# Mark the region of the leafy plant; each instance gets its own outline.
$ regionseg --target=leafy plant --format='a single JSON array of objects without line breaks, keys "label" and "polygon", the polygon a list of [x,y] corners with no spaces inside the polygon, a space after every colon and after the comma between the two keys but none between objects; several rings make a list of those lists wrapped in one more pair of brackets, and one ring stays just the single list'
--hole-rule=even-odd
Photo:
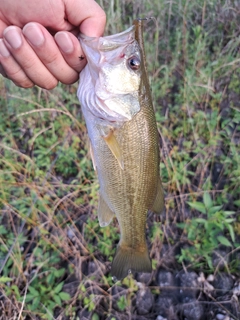
[{"label": "leafy plant", "polygon": [[[192,246],[186,249],[181,249],[181,255],[179,255],[178,259],[181,263],[183,260],[190,261],[194,265],[196,261],[202,260],[204,265],[206,263],[211,270],[213,269],[212,260],[212,252],[221,245],[233,248],[235,240],[235,233],[232,224],[236,219],[232,217],[235,212],[231,211],[226,211],[222,209],[223,205],[215,205],[209,193],[205,191],[203,198],[203,202],[195,201],[197,202],[188,202],[189,206],[202,214],[201,217],[193,218],[183,223],[178,224],[179,227],[183,229],[187,235],[187,238]],[[232,242],[228,241],[230,236]],[[227,238],[227,232],[229,236]]]},{"label": "leafy plant", "polygon": [[116,248],[116,245],[119,239],[119,234],[117,229],[112,223],[104,228],[100,227],[98,220],[99,219],[91,220],[89,219],[85,227],[84,237],[87,243],[88,243],[88,247],[91,253],[97,252],[98,251],[102,254],[107,257],[109,261],[111,261],[115,252]]},{"label": "leafy plant", "polygon": [[120,297],[117,302],[117,305],[120,310],[123,311],[126,309],[127,305],[127,301],[125,296],[124,295]]},{"label": "leafy plant", "polygon": [[[49,286],[48,279],[46,281],[46,286],[37,279],[28,287],[28,292],[25,297],[23,297],[19,300],[28,306],[29,310],[34,311],[38,310],[41,314],[41,319],[49,319],[49,320],[53,318],[53,312],[56,306],[62,306],[62,304],[70,299],[70,295],[62,290],[64,282],[60,282],[56,287],[52,286]],[[56,280],[65,270],[50,270],[52,279]]]}]

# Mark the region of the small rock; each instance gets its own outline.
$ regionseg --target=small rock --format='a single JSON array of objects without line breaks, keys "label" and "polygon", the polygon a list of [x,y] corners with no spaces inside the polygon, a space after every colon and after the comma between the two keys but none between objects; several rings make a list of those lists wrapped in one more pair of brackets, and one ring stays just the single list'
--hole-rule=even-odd
[{"label": "small rock", "polygon": [[145,284],[149,284],[151,280],[152,276],[152,274],[150,273],[146,273],[142,272],[140,273],[136,273],[136,278],[137,282],[140,282]]},{"label": "small rock", "polygon": [[196,300],[195,299],[192,303],[188,303],[185,305],[183,305],[183,313],[185,317],[186,320],[201,320],[204,314],[204,308],[202,304],[201,304]]},{"label": "small rock", "polygon": [[220,296],[224,295],[232,289],[234,284],[233,278],[229,275],[225,273],[221,273],[216,275],[214,280],[212,283],[212,285],[215,287],[213,288],[218,290],[217,291],[215,295]]},{"label": "small rock", "polygon": [[194,272],[181,272],[176,277],[179,281],[180,292],[179,293],[180,299],[183,303],[187,303],[196,298],[199,293],[198,275]]},{"label": "small rock", "polygon": [[154,307],[154,311],[158,313],[160,317],[161,316],[165,318],[168,319],[170,318],[170,315],[174,314],[174,301],[173,297],[162,296],[160,295],[157,299],[155,304]]},{"label": "small rock", "polygon": [[149,288],[144,286],[142,286],[138,291],[136,297],[136,305],[138,313],[139,314],[141,315],[148,314],[153,305],[153,300],[154,302],[153,296]]},{"label": "small rock", "polygon": [[160,295],[166,297],[171,297],[172,300],[175,301],[177,300],[178,290],[177,288],[178,284],[176,283],[174,275],[169,271],[162,269],[158,272],[156,279],[157,284],[160,288]]},{"label": "small rock", "polygon": [[157,320],[168,320],[160,315],[158,315],[156,319]]},{"label": "small rock", "polygon": [[160,285],[160,290],[163,287],[172,287],[174,284],[174,277],[172,273],[168,271],[164,270],[160,270],[157,276],[157,283],[159,287]]}]

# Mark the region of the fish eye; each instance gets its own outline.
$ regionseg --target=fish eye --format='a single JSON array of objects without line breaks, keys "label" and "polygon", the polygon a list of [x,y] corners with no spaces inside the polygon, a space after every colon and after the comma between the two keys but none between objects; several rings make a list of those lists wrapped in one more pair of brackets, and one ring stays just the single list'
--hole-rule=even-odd
[{"label": "fish eye", "polygon": [[133,70],[138,70],[140,67],[141,62],[139,58],[134,56],[128,59],[128,63],[129,67]]}]

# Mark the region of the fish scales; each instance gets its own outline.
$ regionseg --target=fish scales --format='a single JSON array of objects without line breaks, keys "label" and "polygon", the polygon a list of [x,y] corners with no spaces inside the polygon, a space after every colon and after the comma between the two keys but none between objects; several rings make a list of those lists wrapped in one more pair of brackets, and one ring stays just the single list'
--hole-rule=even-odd
[{"label": "fish scales", "polygon": [[[103,117],[108,111],[102,103],[104,111],[100,117],[92,110],[100,101],[94,102],[95,97],[88,98],[93,92],[97,92],[98,80],[93,85],[94,79],[89,80],[90,71],[83,72],[84,85],[80,83],[78,94],[83,110],[91,143],[93,162],[96,167],[100,186],[100,195],[98,211],[99,221],[102,226],[108,225],[115,213],[120,227],[121,237],[112,266],[112,275],[117,279],[123,279],[129,272],[136,271],[151,272],[151,263],[148,253],[145,236],[147,213],[150,208],[157,213],[161,212],[164,206],[163,193],[159,175],[159,162],[158,133],[144,61],[144,50],[137,45],[135,38],[131,39],[134,33],[134,27],[121,34],[124,49],[120,48],[113,60],[104,55],[106,51],[116,50],[115,45],[110,43],[114,36],[102,38],[104,42],[110,38],[107,48],[96,43],[91,45],[100,52],[98,59],[94,57],[98,64],[95,70],[99,69],[99,79],[101,79],[101,61],[104,69],[104,60],[110,61],[111,65],[104,75],[111,78],[112,67],[120,61],[116,69],[120,64],[121,73],[131,80],[131,74],[132,70],[125,69],[123,62],[132,63],[131,58],[141,62],[137,69],[136,74],[139,78],[139,82],[136,92],[130,93],[131,97],[122,96],[118,94],[117,101],[122,100],[124,109],[130,100],[130,102],[123,121],[121,115],[125,113],[120,110],[120,115],[115,122]],[[137,21],[135,25],[135,34],[141,46],[141,22]],[[124,59],[125,51],[127,54],[130,49],[128,60],[122,62],[119,57]],[[135,103],[136,98],[138,103],[133,107],[131,102]],[[137,82],[134,78],[133,88]],[[130,44],[124,46],[124,41]],[[128,87],[125,82],[122,87]],[[123,37],[128,34],[128,39]],[[111,84],[110,90],[115,85]],[[82,47],[85,48],[83,40]],[[112,100],[112,91],[110,96]],[[132,77],[135,77],[135,72]]]},{"label": "fish scales", "polygon": [[[152,170],[156,166],[155,163],[158,159],[157,149],[154,150],[152,141],[148,141],[148,136],[146,129],[150,124],[152,118],[148,116],[149,112],[144,117],[142,113],[146,113],[143,107],[130,123],[126,123],[121,129],[117,130],[115,134],[122,148],[124,163],[124,170],[121,169],[104,141],[100,140],[95,149],[96,154],[98,154],[100,164],[98,168],[98,175],[100,182],[102,195],[106,198],[112,209],[115,213],[120,224],[122,240],[129,241],[133,239],[132,246],[134,247],[145,240],[145,234],[146,212],[152,205],[156,195],[157,172]],[[139,239],[135,245],[135,237],[133,232],[137,234]],[[154,140],[153,134],[148,135]],[[133,212],[138,212],[138,215],[134,215]],[[148,166],[145,165],[148,161]]]}]

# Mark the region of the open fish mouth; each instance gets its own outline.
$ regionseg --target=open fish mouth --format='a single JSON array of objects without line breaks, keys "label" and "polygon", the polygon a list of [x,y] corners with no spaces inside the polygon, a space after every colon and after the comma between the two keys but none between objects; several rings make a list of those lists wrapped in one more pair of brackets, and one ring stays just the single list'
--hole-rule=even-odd
[{"label": "open fish mouth", "polygon": [[135,41],[135,37],[134,34],[135,30],[135,26],[133,25],[124,31],[117,34],[107,36],[103,37],[90,37],[83,34],[80,34],[78,38],[81,42],[94,42],[94,45],[91,47],[95,50],[109,51],[110,50],[117,49],[118,47],[123,45],[123,43],[127,45]]},{"label": "open fish mouth", "polygon": [[80,84],[78,91],[78,95],[82,106],[87,106],[89,112],[90,112],[104,124],[119,127],[125,122],[131,120],[135,114],[140,111],[140,107],[138,97],[141,78],[141,57],[138,44],[134,37],[135,29],[134,25],[125,31],[114,35],[103,37],[89,37],[81,34],[79,37],[83,51],[86,52],[88,63],[79,77],[84,78],[84,83]]}]

